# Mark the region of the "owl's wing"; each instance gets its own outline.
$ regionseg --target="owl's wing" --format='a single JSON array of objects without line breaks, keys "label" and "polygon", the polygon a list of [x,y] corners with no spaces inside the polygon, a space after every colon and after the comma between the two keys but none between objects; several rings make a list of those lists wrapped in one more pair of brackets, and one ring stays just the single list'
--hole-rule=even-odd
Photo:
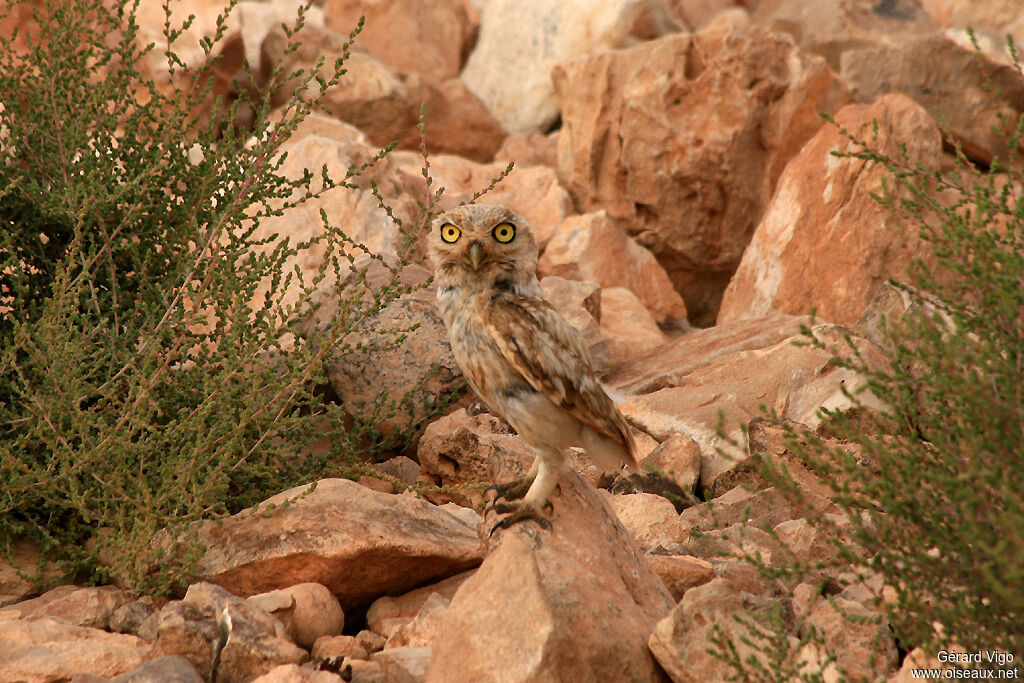
[{"label": "owl's wing", "polygon": [[636,463],[635,444],[625,419],[600,385],[593,371],[588,351],[580,334],[545,301],[517,296],[495,298],[486,309],[484,323],[503,355],[534,389],[547,395],[550,400],[599,433],[623,445]]}]

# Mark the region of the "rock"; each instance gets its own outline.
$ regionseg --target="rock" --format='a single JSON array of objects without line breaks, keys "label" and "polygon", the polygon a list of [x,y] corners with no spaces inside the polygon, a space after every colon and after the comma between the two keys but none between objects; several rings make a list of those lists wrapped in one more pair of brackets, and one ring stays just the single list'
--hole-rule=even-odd
[{"label": "rock", "polygon": [[341,664],[342,660],[346,658],[353,659],[368,660],[371,654],[361,645],[356,637],[345,635],[337,635],[333,636],[322,636],[316,640],[310,653],[315,661]]},{"label": "rock", "polygon": [[613,224],[604,211],[567,218],[554,232],[539,262],[538,276],[555,275],[570,279],[594,282],[603,287],[624,287],[635,293],[659,323],[686,318],[686,308],[682,299],[674,289],[668,276],[651,252],[641,246]]},{"label": "rock", "polygon": [[16,614],[22,618],[45,616],[57,617],[76,625],[104,629],[108,629],[112,615],[121,606],[133,601],[137,597],[132,593],[112,586],[92,587],[80,587],[72,585],[64,585],[52,589],[39,597],[21,602],[4,609],[4,612]]},{"label": "rock", "polygon": [[[790,163],[723,298],[718,324],[777,313],[805,314],[815,307],[821,319],[848,325],[855,324],[887,278],[900,276],[913,259],[922,258],[929,262],[930,247],[918,237],[917,228],[877,203],[868,193],[880,191],[889,174],[884,168],[856,159],[839,159],[831,154],[857,149],[833,125],[823,128]],[[927,112],[903,95],[887,95],[872,105],[850,105],[836,115],[836,123],[860,139],[871,139],[876,120],[879,134],[873,146],[885,154],[899,155],[899,146],[906,143],[909,164],[921,163],[925,168],[938,168],[942,144],[937,126]]]},{"label": "rock", "polygon": [[[700,486],[707,490],[716,480],[748,457],[741,428],[742,424],[762,414],[762,407],[779,415],[814,428],[820,423],[819,408],[838,409],[852,405],[842,390],[855,391],[865,379],[854,371],[833,366],[833,352],[847,356],[852,352],[846,345],[848,330],[834,325],[818,324],[812,330],[828,347],[823,349],[793,344],[806,338],[796,335],[760,349],[742,350],[718,357],[678,378],[671,387],[629,398],[618,407],[628,419],[656,439],[663,440],[674,434],[683,434],[695,440],[701,448]],[[866,360],[881,364],[885,361],[881,351],[865,340],[852,337]],[[719,425],[726,436],[719,434]]]},{"label": "rock", "polygon": [[[199,674],[194,666],[184,657],[174,655],[154,658],[144,663],[136,669],[112,679],[109,683],[204,683],[204,678]],[[77,681],[77,677],[71,680]]]},{"label": "rock", "polygon": [[135,636],[109,633],[98,629],[74,625],[63,619],[49,616],[32,617],[21,619],[0,615],[0,667],[0,680],[39,683],[68,680],[77,674],[90,674],[112,678],[134,669],[153,656],[152,646]]},{"label": "rock", "polygon": [[[798,0],[770,0],[758,4],[753,16],[755,22],[789,33],[804,48],[822,55],[850,87],[859,101],[870,102],[887,93],[900,92],[915,100],[926,110],[941,109],[954,140],[960,142],[970,158],[987,165],[995,154],[1006,159],[1005,139],[992,133],[991,126],[999,124],[997,113],[1010,114],[1013,119],[1024,110],[1024,84],[1012,66],[980,59],[973,49],[966,49],[945,38],[916,0],[895,0],[884,4],[863,0],[826,0],[809,5]],[[1007,99],[1004,105],[994,107],[992,98],[986,91],[986,80]]]},{"label": "rock", "polygon": [[365,648],[370,654],[379,651],[385,647],[387,642],[385,637],[365,629],[356,634],[357,642]]},{"label": "rock", "polygon": [[329,671],[318,670],[308,665],[286,664],[276,667],[257,678],[253,679],[252,683],[342,683],[347,680],[340,675]]},{"label": "rock", "polygon": [[[644,643],[654,623],[671,609],[672,599],[637,550],[632,539],[598,495],[572,471],[562,475],[560,495],[554,498],[553,531],[542,530],[529,521],[493,535],[489,554],[477,572],[460,587],[445,614],[434,644],[427,680],[449,682],[490,680],[521,681],[582,679],[592,681],[661,681],[661,676]],[[493,515],[488,515],[481,530],[485,534],[495,522]]]},{"label": "rock", "polygon": [[[454,412],[438,419],[428,425],[419,443],[417,454],[425,477],[437,486],[458,487],[467,484],[505,482],[526,475],[534,456],[531,451],[504,421],[488,413],[471,415],[461,408]],[[481,490],[464,487],[461,491],[467,503],[476,504],[483,500]]]},{"label": "rock", "polygon": [[606,381],[624,394],[646,394],[664,388],[674,386],[684,377],[694,371],[737,353],[769,347],[799,334],[801,325],[809,323],[809,319],[792,316],[776,316],[764,319],[738,321],[731,324],[695,330],[673,340],[668,344],[645,353],[638,353],[633,358],[614,368]]},{"label": "rock", "polygon": [[943,672],[954,667],[939,661],[934,654],[931,654],[922,648],[917,647],[909,651],[904,659],[901,667],[897,673],[886,678],[887,683],[910,683],[920,678],[920,669],[929,669]]},{"label": "rock", "polygon": [[701,466],[701,448],[693,439],[681,434],[673,434],[651,451],[640,463],[640,473],[632,473],[620,476],[611,489],[613,493],[629,493],[644,492],[667,497],[679,513],[694,502]]},{"label": "rock", "polygon": [[373,661],[379,665],[386,681],[396,683],[420,683],[426,679],[431,658],[431,647],[399,647],[383,650],[373,655]]},{"label": "rock", "polygon": [[324,10],[327,27],[346,36],[357,24],[361,17],[366,17],[364,26],[356,42],[378,59],[400,72],[412,72],[444,79],[458,75],[472,35],[470,19],[461,0],[327,0]]},{"label": "rock", "polygon": [[625,528],[632,534],[640,548],[645,551],[660,546],[678,543],[685,539],[686,533],[680,522],[679,514],[672,502],[659,495],[648,493],[634,493],[623,495],[613,495],[608,498],[607,502]]},{"label": "rock", "polygon": [[[252,2],[239,2],[229,18],[229,23],[236,22],[243,41],[245,56],[255,73],[262,73],[265,66],[262,61],[261,49],[267,36],[285,23],[290,29],[297,19],[299,2],[274,3]],[[304,12],[304,29],[299,35],[300,43],[313,42],[315,36],[325,25],[323,9],[313,5]]]},{"label": "rock", "polygon": [[608,356],[608,366],[613,369],[668,342],[669,338],[659,327],[654,318],[642,302],[631,290],[621,287],[607,287],[600,290],[600,307],[602,312],[599,330],[604,341]]},{"label": "rock", "polygon": [[[360,129],[379,148],[395,142],[400,149],[420,150],[422,140],[418,128],[421,105],[426,104],[425,130],[429,152],[455,154],[479,161],[491,161],[506,133],[480,100],[456,77],[439,80],[437,75],[401,74],[359,48],[350,50],[345,60],[346,73],[339,82],[324,92],[322,103],[336,117]],[[335,60],[345,56],[347,37],[328,30],[305,29],[298,50],[286,52],[289,40],[283,29],[279,28],[267,35],[262,47],[263,70],[261,80],[267,88],[275,68],[291,74],[298,69],[311,70],[322,56],[326,62],[319,72],[324,79],[332,77]],[[302,83],[297,80],[273,91],[271,101],[274,106],[283,106]],[[318,86],[314,83],[307,88],[307,96],[315,94]]]},{"label": "rock", "polygon": [[807,618],[807,628],[814,628],[816,632],[823,635],[825,651],[835,659],[835,666],[846,680],[881,680],[898,669],[897,651],[890,628],[881,616],[858,603],[834,596],[831,600],[820,599]]},{"label": "rock", "polygon": [[[726,680],[735,673],[729,665],[708,650],[722,652],[721,645],[716,646],[714,642],[720,638],[730,638],[741,661],[758,654],[757,650],[749,644],[750,636],[746,628],[736,617],[743,617],[765,628],[770,628],[764,616],[772,602],[738,591],[727,579],[717,578],[703,585],[690,589],[670,614],[658,623],[649,640],[650,651],[675,683],[698,683],[715,680]],[[790,637],[790,646],[797,644],[797,638]]]},{"label": "rock", "polygon": [[248,681],[270,671],[280,664],[301,663],[308,658],[307,653],[289,640],[284,626],[274,617],[214,584],[199,583],[190,586],[182,600],[169,602],[160,611],[154,651],[157,655],[181,655],[202,673],[211,672],[217,647],[222,646],[216,671],[217,680],[225,682]]},{"label": "rock", "polygon": [[472,575],[475,570],[471,570],[456,575],[434,584],[416,589],[397,597],[385,596],[379,598],[370,605],[366,615],[367,624],[372,631],[382,635],[384,630],[381,626],[384,622],[391,620],[401,620],[406,623],[413,620],[421,611],[431,596],[437,595],[444,599],[446,603],[452,599],[460,586]]},{"label": "rock", "polygon": [[618,47],[629,33],[642,7],[640,0],[569,0],[555,4],[539,0],[490,0],[482,8],[479,38],[462,72],[462,78],[510,133],[545,133],[557,121],[559,106],[550,77],[551,68],[562,60]]},{"label": "rock", "polygon": [[307,649],[311,649],[318,638],[340,634],[344,626],[345,617],[338,601],[325,586],[317,583],[301,583],[289,587],[248,597],[248,602],[270,614],[282,622],[290,638],[299,645]]},{"label": "rock", "polygon": [[712,563],[703,559],[686,555],[672,555],[649,552],[645,557],[652,568],[659,576],[676,601],[680,601],[689,589],[709,582],[715,578],[715,572]]},{"label": "rock", "polygon": [[[23,600],[30,596],[40,592],[41,587],[59,582],[63,577],[53,562],[41,562],[39,547],[26,540],[16,540],[11,543],[8,555],[0,554],[0,608]],[[41,574],[37,578],[32,575],[37,572]]]},{"label": "rock", "polygon": [[323,479],[314,486],[295,487],[270,498],[257,506],[216,523],[204,523],[199,532],[200,541],[207,551],[194,570],[196,577],[223,585],[237,595],[250,595],[305,582],[322,583],[338,598],[344,610],[365,605],[381,594],[402,592],[478,565],[483,556],[483,548],[474,530],[445,511],[410,495],[391,495],[374,492],[346,479]]},{"label": "rock", "polygon": [[579,331],[588,349],[594,371],[599,377],[605,374],[609,367],[610,358],[606,342],[600,330],[599,322],[602,316],[600,308],[601,290],[595,283],[569,280],[552,274],[539,280],[543,298],[568,322]]},{"label": "rock", "polygon": [[[391,302],[382,310],[365,316],[344,339],[347,346],[336,353],[327,366],[328,379],[346,412],[365,418],[374,415],[374,424],[383,437],[393,438],[395,447],[405,446],[407,441],[415,442],[438,404],[451,399],[451,395],[462,380],[462,375],[451,352],[446,329],[435,304],[436,290],[419,288],[430,276],[429,271],[419,266],[407,266],[398,280],[417,289]],[[373,276],[366,279],[375,292],[385,286],[392,276],[383,269],[375,269]],[[398,336],[396,330],[412,330]],[[383,415],[377,411],[380,405],[384,407]]]},{"label": "rock", "polygon": [[412,459],[405,456],[397,456],[380,463],[375,463],[372,467],[378,471],[389,476],[393,477],[403,484],[410,486],[415,484],[419,476],[421,469],[421,465]]},{"label": "rock", "polygon": [[374,661],[353,660],[347,663],[347,667],[351,672],[351,683],[392,683],[392,679],[387,678],[381,664]]},{"label": "rock", "polygon": [[[500,182],[477,199],[475,203],[507,206],[528,222],[539,246],[543,248],[554,228],[573,212],[572,200],[567,192],[559,183],[556,172],[551,168],[543,166],[525,166],[516,168]],[[470,201],[477,194],[488,188],[507,168],[507,163],[480,164],[454,155],[438,154],[429,157],[432,190],[441,187],[446,189],[436,208],[446,210]],[[388,156],[408,174],[421,174],[424,164],[421,155],[399,150]],[[422,196],[421,190],[415,196]]]},{"label": "rock", "polygon": [[660,4],[664,5],[677,21],[693,29],[698,29],[707,25],[724,12],[745,4],[742,0],[660,0]]},{"label": "rock", "polygon": [[[330,223],[354,242],[338,246],[343,253],[335,252],[327,265],[326,278],[319,286],[316,292],[336,303],[340,297],[360,299],[364,291],[348,289],[337,291],[350,277],[349,262],[345,254],[364,257],[367,250],[393,261],[403,238],[398,228],[370,191],[370,180],[375,181],[384,197],[391,198],[395,215],[408,225],[418,210],[414,198],[422,195],[423,181],[400,170],[390,156],[361,172],[359,177],[349,180],[360,189],[338,189],[324,192],[293,207],[280,216],[266,216],[249,239],[253,241],[275,239],[254,249],[258,253],[270,253],[285,238],[294,246],[302,242],[312,242],[309,246],[288,259],[284,272],[299,268],[306,283],[312,283],[328,257],[321,211],[326,212]],[[322,191],[323,185],[319,172],[326,165],[330,178],[343,180],[351,167],[368,163],[379,151],[357,128],[319,114],[311,114],[279,150],[288,155],[278,172],[289,179],[300,179],[309,168],[313,172],[312,191]],[[300,299],[300,288],[295,281],[283,294],[282,305],[293,305]],[[268,280],[257,289],[251,301],[260,306],[271,284]],[[297,191],[291,200],[297,200],[300,195]]]},{"label": "rock", "polygon": [[[1010,153],[1006,143],[1004,118],[1014,121],[1024,112],[1024,83],[1012,65],[995,63],[980,57],[972,47],[964,48],[941,35],[932,35],[894,44],[887,43],[848,48],[840,57],[840,76],[848,83],[859,101],[870,102],[889,92],[897,91],[910,97],[929,112],[940,110],[954,144],[959,144],[969,160],[988,166],[996,156],[1006,161]],[[989,88],[996,88],[1003,98],[997,101]]]},{"label": "rock", "polygon": [[582,58],[560,64],[551,73],[563,106],[558,152],[558,173],[580,211],[606,209],[611,219],[654,253],[684,300],[691,323],[707,325],[714,320],[721,295],[744,250],[787,162],[822,125],[819,112],[833,112],[852,98],[821,58],[803,53],[789,41],[754,26],[733,31],[702,32],[696,35],[673,34],[629,49]]},{"label": "rock", "polygon": [[441,621],[450,604],[450,600],[437,593],[431,593],[420,609],[416,616],[406,623],[398,626],[389,637],[385,650],[394,648],[411,647],[430,647],[438,633]]},{"label": "rock", "polygon": [[547,135],[518,133],[507,136],[503,141],[501,146],[495,154],[495,160],[499,162],[513,161],[518,168],[534,165],[546,166],[554,169],[557,164],[557,150],[558,130]]},{"label": "rock", "polygon": [[117,608],[111,615],[109,620],[108,629],[112,632],[138,635],[145,639],[150,640],[140,633],[143,624],[158,612],[151,596],[144,596],[143,598],[125,604]]},{"label": "rock", "polygon": [[714,529],[723,528],[736,524],[747,524],[761,528],[771,529],[784,522],[795,519],[797,512],[786,498],[774,488],[752,491],[742,486],[738,486],[708,502],[686,509],[680,516],[680,528],[689,531],[705,532]]}]

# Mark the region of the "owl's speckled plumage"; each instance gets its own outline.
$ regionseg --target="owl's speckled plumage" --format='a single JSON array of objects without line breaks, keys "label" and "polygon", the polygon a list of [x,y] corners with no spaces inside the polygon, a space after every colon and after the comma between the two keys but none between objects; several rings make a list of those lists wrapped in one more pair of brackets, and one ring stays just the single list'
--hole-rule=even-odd
[{"label": "owl's speckled plumage", "polygon": [[436,271],[437,299],[456,361],[476,393],[498,414],[507,420],[538,455],[526,480],[498,488],[500,497],[523,498],[521,503],[495,504],[495,510],[512,513],[500,526],[531,517],[547,524],[541,512],[558,480],[568,446],[582,446],[589,457],[606,470],[618,469],[624,464],[636,469],[635,446],[626,421],[595,377],[587,349],[579,333],[542,298],[537,276],[537,245],[525,221],[503,206],[463,205],[441,215],[433,222],[428,247]]}]

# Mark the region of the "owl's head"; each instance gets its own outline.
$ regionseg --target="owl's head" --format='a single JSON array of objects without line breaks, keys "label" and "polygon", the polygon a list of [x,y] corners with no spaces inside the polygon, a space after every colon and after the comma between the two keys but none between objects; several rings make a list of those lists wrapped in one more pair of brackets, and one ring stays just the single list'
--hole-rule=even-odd
[{"label": "owl's head", "polygon": [[538,259],[537,244],[525,221],[506,207],[468,204],[447,211],[433,221],[427,249],[439,275],[474,281],[492,282],[506,277],[519,285],[535,279]]}]

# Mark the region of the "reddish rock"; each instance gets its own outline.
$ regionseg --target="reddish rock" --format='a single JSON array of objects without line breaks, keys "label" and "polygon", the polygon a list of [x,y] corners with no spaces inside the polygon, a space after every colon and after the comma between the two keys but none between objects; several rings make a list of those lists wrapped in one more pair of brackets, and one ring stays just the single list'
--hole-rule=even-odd
[{"label": "reddish rock", "polygon": [[91,587],[80,587],[72,585],[64,585],[53,589],[36,598],[18,603],[4,609],[4,613],[18,616],[25,618],[47,616],[59,618],[76,625],[97,628],[105,630],[109,628],[111,617],[118,608],[135,600],[137,595],[113,586]]},{"label": "reddish rock", "polygon": [[653,570],[657,573],[676,601],[680,601],[689,589],[705,584],[715,578],[715,572],[712,564],[707,560],[687,555],[673,555],[654,553],[647,553],[646,558]]},{"label": "reddish rock", "polygon": [[112,678],[132,670],[153,656],[153,649],[149,644],[135,636],[109,633],[98,629],[74,625],[61,618],[46,616],[19,619],[0,614],[0,669],[0,680],[44,683],[69,680],[77,674],[90,674]]},{"label": "reddish rock", "polygon": [[642,550],[647,551],[653,548],[678,543],[685,539],[686,533],[680,522],[679,514],[672,503],[664,497],[650,493],[634,493],[630,494],[611,495],[606,501],[621,523],[633,536]]},{"label": "reddish rock", "polygon": [[320,637],[339,635],[344,627],[344,614],[338,601],[325,586],[317,583],[301,583],[289,587],[248,597],[248,602],[277,618],[284,625],[289,636],[294,642],[309,650]]},{"label": "reddish rock", "polygon": [[503,141],[501,146],[495,154],[495,160],[501,162],[514,162],[517,167],[536,165],[546,166],[554,169],[557,164],[557,151],[558,131],[546,135],[540,134],[529,135],[520,133],[508,135]]},{"label": "reddish rock", "polygon": [[354,659],[368,660],[370,656],[369,652],[361,645],[356,637],[345,635],[337,635],[333,636],[322,636],[316,640],[310,653],[315,661],[326,662],[332,664],[340,664],[345,658]]},{"label": "reddish rock", "polygon": [[[992,133],[991,127],[999,124],[998,113],[1009,114],[1013,120],[1024,110],[1024,85],[1015,69],[1008,64],[991,62],[979,56],[971,46],[959,46],[944,36],[919,3],[910,1],[878,3],[867,0],[824,0],[810,4],[797,0],[768,0],[759,3],[753,15],[755,21],[776,30],[788,33],[804,48],[822,55],[850,87],[859,101],[870,102],[887,93],[900,92],[915,100],[927,111],[941,109],[954,140],[962,144],[969,157],[987,165],[995,155],[1006,158],[1005,138]],[[1004,99],[1003,104],[995,105],[987,88],[999,89]]]},{"label": "reddish rock", "polygon": [[671,501],[677,511],[681,511],[693,503],[700,474],[701,464],[701,447],[692,439],[682,434],[673,434],[655,448],[640,461],[640,473],[632,473],[620,476],[611,489],[613,493],[646,492],[666,497]]},{"label": "reddish rock", "polygon": [[[270,671],[281,664],[302,663],[309,655],[290,641],[281,622],[243,599],[232,595],[218,585],[200,583],[190,586],[183,599],[167,603],[159,613],[154,652],[160,656],[177,655],[184,657],[200,672],[212,672],[215,660],[217,680],[227,683],[247,681]],[[218,660],[213,656],[218,647],[222,647]]]},{"label": "reddish rock", "polygon": [[[672,599],[634,545],[633,540],[598,495],[571,472],[562,476],[560,494],[553,499],[553,530],[548,531],[529,521],[492,535],[490,552],[478,571],[463,584],[452,600],[435,641],[427,680],[448,682],[489,680],[522,681],[583,679],[594,681],[647,681],[663,680],[645,645],[653,624],[671,609]],[[482,528],[485,535],[496,520],[489,514]]]},{"label": "reddish rock", "polygon": [[466,10],[461,0],[327,0],[324,9],[327,27],[346,36],[354,29],[361,17],[365,18],[364,27],[357,39],[358,44],[384,63],[401,72],[413,72],[437,78],[449,78],[458,75],[471,38],[472,27]]},{"label": "reddish rock", "polygon": [[431,659],[431,649],[427,647],[400,647],[383,650],[373,655],[373,662],[379,665],[385,681],[397,683],[422,683],[426,678]]},{"label": "reddish rock", "polygon": [[[882,192],[882,183],[889,175],[885,169],[857,159],[838,159],[832,153],[857,150],[835,126],[824,127],[789,164],[736,273],[726,291],[718,318],[719,324],[778,313],[806,314],[814,307],[819,318],[846,325],[855,324],[888,277],[900,278],[913,258],[926,258],[931,250],[917,235],[917,228],[880,206],[868,193]],[[873,145],[883,153],[899,155],[899,146],[905,143],[910,163],[937,169],[942,151],[938,127],[926,111],[903,95],[887,95],[873,105],[850,105],[836,115],[837,124],[862,140],[871,139],[876,121],[879,135]]]},{"label": "reddish rock", "polygon": [[399,619],[407,622],[412,620],[419,614],[426,603],[433,595],[441,596],[446,602],[451,600],[460,586],[471,576],[475,570],[471,570],[448,578],[440,582],[419,588],[395,597],[385,596],[379,598],[371,604],[366,615],[367,624],[371,630],[377,633],[383,633],[381,626],[385,621]]},{"label": "reddish rock", "polygon": [[[762,414],[762,407],[775,411],[779,416],[814,427],[821,421],[817,411],[823,406],[835,409],[851,405],[842,388],[853,391],[865,380],[853,371],[834,367],[832,349],[843,355],[851,353],[846,344],[848,330],[832,325],[816,325],[813,331],[829,348],[823,349],[793,344],[804,339],[800,334],[784,339],[764,348],[742,350],[716,357],[675,380],[673,386],[631,398],[620,405],[620,410],[633,422],[656,439],[663,440],[674,434],[684,434],[698,442],[702,455],[700,482],[704,489],[713,486],[716,479],[748,458],[741,425]],[[854,338],[866,358],[881,363],[884,359],[879,350],[867,341]]]},{"label": "reddish rock", "polygon": [[659,4],[663,5],[676,21],[691,29],[699,29],[709,24],[717,17],[726,11],[750,4],[741,0],[659,0]]},{"label": "reddish rock", "polygon": [[641,300],[631,290],[621,287],[607,287],[600,290],[601,321],[599,327],[608,355],[608,366],[612,370],[637,357],[661,346],[669,341],[668,337],[660,328],[652,315]]},{"label": "reddish rock", "polygon": [[[512,431],[505,422],[488,413],[471,415],[462,408],[429,424],[418,446],[417,456],[422,467],[422,475],[437,486],[456,487],[466,484],[505,482],[526,475],[534,457],[530,450]],[[483,498],[479,488],[464,487],[463,498],[472,503],[479,503]]]},{"label": "reddish rock", "polygon": [[252,683],[342,683],[348,679],[330,671],[318,670],[309,665],[285,664],[276,667],[257,678],[253,679]]},{"label": "reddish rock", "polygon": [[551,68],[558,62],[573,57],[615,48],[626,38],[643,4],[638,0],[565,0],[556,4],[543,0],[491,0],[482,7],[479,37],[462,73],[463,80],[485,103],[498,120],[511,133],[545,133],[558,118],[559,105],[550,77]]},{"label": "reddish rock", "polygon": [[786,163],[822,125],[819,112],[833,112],[851,100],[847,91],[821,58],[801,52],[788,40],[754,27],[732,31],[719,30],[693,35],[674,34],[625,50],[597,55],[559,64],[552,73],[563,107],[558,153],[559,174],[581,211],[608,210],[608,215],[654,253],[685,300],[690,320],[701,325],[713,322],[720,298]]},{"label": "reddish rock", "polygon": [[807,619],[807,627],[815,629],[824,638],[824,652],[836,660],[828,666],[839,672],[844,680],[879,680],[895,672],[898,666],[897,651],[890,628],[881,616],[858,603],[838,597],[819,600]]},{"label": "reddish rock", "polygon": [[[715,647],[715,641],[725,637],[731,640],[741,660],[759,653],[750,643],[749,631],[737,617],[750,620],[764,628],[771,628],[764,618],[758,618],[758,612],[768,609],[769,601],[737,590],[727,579],[718,578],[708,583],[688,590],[671,614],[659,622],[649,641],[650,650],[675,683],[702,683],[706,681],[726,680],[736,672],[724,661],[710,651],[722,652],[721,646]],[[791,645],[797,644],[797,638],[791,637]]]},{"label": "reddish rock", "polygon": [[34,577],[32,573],[39,572],[41,550],[34,544],[25,540],[16,540],[11,543],[8,555],[0,555],[0,608],[25,599],[40,592],[42,587],[60,582],[63,578],[52,561],[42,563],[41,576]]},{"label": "reddish rock", "polygon": [[385,650],[394,648],[415,647],[430,647],[438,634],[442,619],[450,604],[450,600],[437,593],[432,593],[423,604],[417,614],[410,621],[397,627],[389,638]]},{"label": "reddish rock", "polygon": [[198,535],[207,552],[194,569],[196,577],[223,585],[237,595],[250,595],[309,581],[323,584],[340,600],[343,609],[364,605],[381,594],[399,592],[458,573],[479,564],[484,550],[474,529],[434,505],[410,495],[389,495],[372,491],[343,478],[317,481],[316,488],[302,486],[287,490],[250,509],[216,523],[204,523]]},{"label": "reddish rock", "polygon": [[681,297],[673,288],[669,277],[650,251],[641,246],[613,224],[605,212],[601,212],[569,217],[555,230],[538,264],[539,276],[555,275],[571,279],[594,282],[603,287],[624,287],[635,293],[659,323],[686,318],[686,308]]}]

